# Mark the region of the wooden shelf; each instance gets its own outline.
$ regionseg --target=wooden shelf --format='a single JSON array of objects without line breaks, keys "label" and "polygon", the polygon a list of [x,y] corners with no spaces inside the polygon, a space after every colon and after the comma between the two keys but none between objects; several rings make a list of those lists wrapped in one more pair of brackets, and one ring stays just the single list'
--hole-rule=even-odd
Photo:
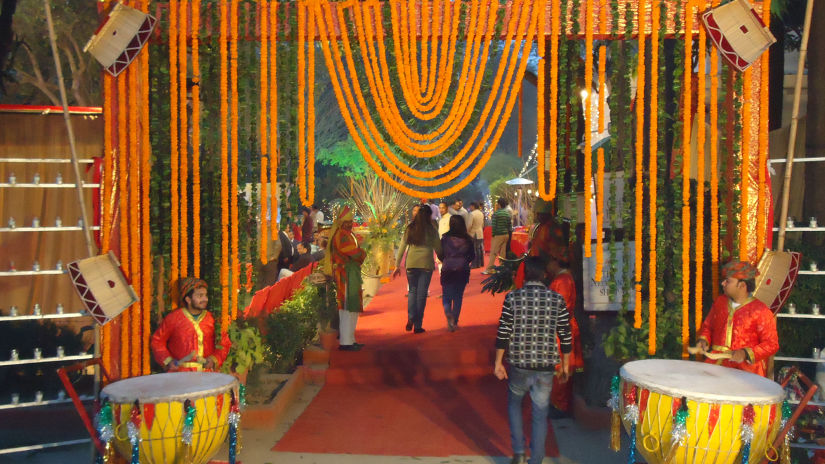
[{"label": "wooden shelf", "polygon": [[777,313],[775,317],[789,318],[812,319],[825,319],[825,315],[821,314],[818,315],[802,313],[791,314],[787,313]]},{"label": "wooden shelf", "polygon": [[[784,230],[787,232],[814,232],[825,231],[825,227],[804,227],[795,226]],[[779,231],[779,227],[773,227],[773,232]]]},{"label": "wooden shelf", "polygon": [[775,356],[773,360],[780,361],[805,362],[814,363],[825,363],[825,358],[817,359],[812,358],[794,357],[779,356]]},{"label": "wooden shelf", "polygon": [[59,319],[74,318],[88,316],[88,314],[84,312],[72,312],[74,313],[52,314],[30,315],[6,316],[0,316],[0,322],[10,322],[26,320],[53,319]]},{"label": "wooden shelf", "polygon": [[42,270],[38,271],[28,270],[23,271],[17,270],[19,271],[4,271],[0,272],[0,277],[26,276],[47,275],[61,275],[66,274],[66,270]]},{"label": "wooden shelf", "polygon": [[[5,183],[0,183],[0,188],[63,188],[67,189],[71,188],[75,188],[75,183],[43,183],[17,183],[13,184]],[[101,184],[97,183],[83,183],[82,188],[99,188]]]},{"label": "wooden shelf", "polygon": [[[81,231],[84,229],[79,226],[44,227],[42,226],[40,227],[17,227],[13,228],[5,227],[0,227],[0,232],[48,232],[71,231]],[[89,228],[92,230],[98,230],[101,228],[98,226],[93,226]]]},{"label": "wooden shelf", "polygon": [[16,361],[7,360],[5,361],[0,361],[0,366],[20,365],[25,364],[45,363],[56,362],[75,361],[92,359],[94,355],[84,354],[79,355],[58,357],[46,357],[39,359],[27,358],[29,359],[20,359]]},{"label": "wooden shelf", "polygon": [[[29,163],[34,164],[71,164],[72,160],[69,156],[68,158],[0,158],[0,162],[9,163],[21,163],[25,164]],[[91,164],[95,161],[90,158],[82,158],[77,161],[82,164]]]},{"label": "wooden shelf", "polygon": [[[35,401],[27,402],[21,402],[16,404],[12,403],[0,404],[0,410],[9,409],[22,408],[42,406],[58,404],[71,403],[72,399],[68,396],[63,399],[43,400],[39,402]],[[80,401],[91,401],[95,398],[91,396],[79,396]]]}]

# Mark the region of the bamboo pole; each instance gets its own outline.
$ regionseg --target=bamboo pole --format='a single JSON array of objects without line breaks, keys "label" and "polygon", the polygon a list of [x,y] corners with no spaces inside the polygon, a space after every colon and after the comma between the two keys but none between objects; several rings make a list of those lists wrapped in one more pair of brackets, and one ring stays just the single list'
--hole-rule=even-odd
[{"label": "bamboo pole", "polygon": [[796,75],[792,115],[785,167],[779,224],[778,242],[777,251],[783,251],[784,247],[789,197],[790,183],[793,165],[795,147],[799,116],[799,109],[801,97],[801,89],[807,51],[807,47],[810,31],[810,25],[814,0],[808,0],[805,13],[803,33],[800,46],[800,51]]}]

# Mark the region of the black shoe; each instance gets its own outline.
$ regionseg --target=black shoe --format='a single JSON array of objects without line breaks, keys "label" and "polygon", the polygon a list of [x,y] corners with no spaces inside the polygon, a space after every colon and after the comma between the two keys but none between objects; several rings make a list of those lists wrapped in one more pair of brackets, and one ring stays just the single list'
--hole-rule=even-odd
[{"label": "black shoe", "polygon": [[353,346],[355,347],[359,350],[365,346],[365,344],[357,343],[353,343],[352,347]]},{"label": "black shoe", "polygon": [[570,417],[570,414],[551,405],[548,410],[547,418],[557,420],[562,419],[566,419]]},{"label": "black shoe", "polygon": [[413,322],[410,320],[408,320],[406,324],[405,329],[407,331],[411,331],[413,328]]},{"label": "black shoe", "polygon": [[423,332],[427,331],[423,328],[415,328],[414,331],[415,334],[425,333]]},{"label": "black shoe", "polygon": [[337,350],[344,351],[359,351],[363,346],[364,345],[353,344],[351,345],[340,345]]},{"label": "black shoe", "polygon": [[526,455],[523,453],[515,453],[510,463],[511,464],[526,464],[527,462]]}]

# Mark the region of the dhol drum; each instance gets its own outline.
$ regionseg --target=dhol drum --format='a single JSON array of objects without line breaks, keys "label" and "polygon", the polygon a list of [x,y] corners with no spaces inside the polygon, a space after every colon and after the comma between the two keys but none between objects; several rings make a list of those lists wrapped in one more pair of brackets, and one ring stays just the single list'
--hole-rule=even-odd
[{"label": "dhol drum", "polygon": [[[208,372],[176,372],[151,375],[126,379],[107,385],[101,392],[102,397],[108,398],[112,404],[115,432],[114,445],[118,452],[127,459],[132,455],[127,425],[137,401],[140,417],[140,464],[164,464],[188,462],[195,464],[206,463],[221,447],[228,434],[232,390],[237,396],[239,384],[236,379],[230,375]],[[182,439],[186,413],[184,407],[186,400],[196,409],[192,431],[191,449]]]},{"label": "dhol drum", "polygon": [[[750,463],[757,463],[767,456],[772,460],[778,459],[778,453],[771,445],[780,430],[782,403],[785,395],[780,385],[763,377],[743,371],[710,364],[690,361],[650,359],[626,363],[620,370],[620,412],[625,429],[630,433],[635,430],[637,449],[649,464],[674,463],[678,464],[697,463],[733,464],[742,462],[745,445],[743,438],[743,422],[752,422],[753,435],[748,450]],[[687,417],[682,441],[671,442],[671,434],[677,414],[684,400],[687,405]],[[632,420],[634,408],[638,408],[638,422],[633,426]]]}]

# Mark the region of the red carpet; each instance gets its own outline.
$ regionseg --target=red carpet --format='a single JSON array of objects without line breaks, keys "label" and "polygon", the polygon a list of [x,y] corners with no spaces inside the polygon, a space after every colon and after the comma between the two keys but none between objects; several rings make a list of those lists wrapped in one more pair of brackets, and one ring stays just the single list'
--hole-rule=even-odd
[{"label": "red carpet", "polygon": [[[506,456],[511,454],[506,411],[506,382],[497,380],[492,374],[495,332],[504,295],[480,294],[482,275],[475,269],[466,291],[458,331],[447,333],[437,272],[433,275],[423,326],[428,332],[416,335],[403,331],[406,320],[406,280],[403,276],[384,286],[359,318],[356,334],[357,342],[367,344],[360,352],[333,352],[325,386],[273,450],[287,452],[412,456],[440,456],[461,455]],[[547,456],[559,456],[551,426],[547,441]],[[529,401],[526,401],[525,420],[529,419]]]}]

